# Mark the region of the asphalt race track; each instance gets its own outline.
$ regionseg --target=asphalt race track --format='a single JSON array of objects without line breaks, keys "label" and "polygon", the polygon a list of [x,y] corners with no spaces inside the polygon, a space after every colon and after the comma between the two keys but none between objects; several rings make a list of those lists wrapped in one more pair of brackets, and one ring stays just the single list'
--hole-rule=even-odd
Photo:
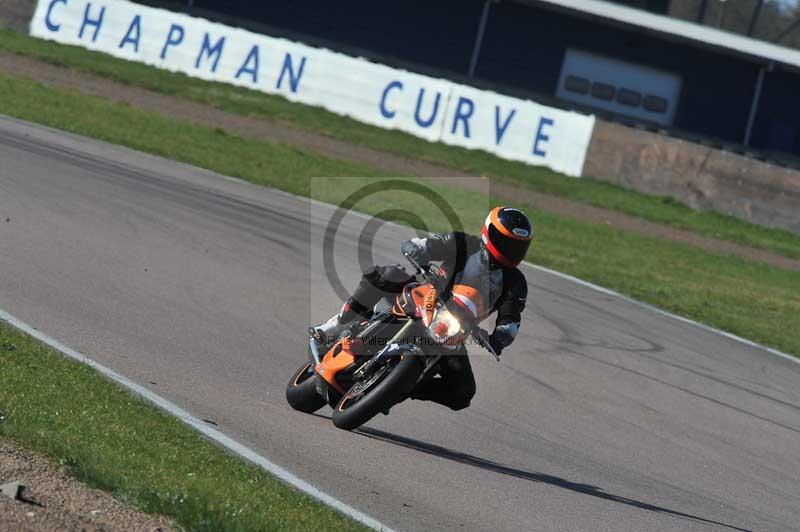
[{"label": "asphalt race track", "polygon": [[[202,170],[15,121],[0,119],[0,307],[60,341],[173,401],[335,497],[399,530],[544,530],[549,531],[798,530],[800,521],[800,365],[544,272],[525,267],[531,292],[521,335],[498,364],[488,356],[473,356],[479,391],[470,409],[455,413],[438,406],[409,400],[354,434],[334,429],[325,408],[318,417],[295,413],[283,400],[287,377],[306,359],[305,326],[334,312],[339,305],[318,265],[311,268],[312,238],[330,218],[330,209],[275,191],[224,178]],[[347,215],[339,231],[336,263],[345,285],[352,287],[358,277],[355,247],[364,219]],[[376,262],[399,262],[399,243],[411,233],[395,227],[383,227],[373,251]]]}]

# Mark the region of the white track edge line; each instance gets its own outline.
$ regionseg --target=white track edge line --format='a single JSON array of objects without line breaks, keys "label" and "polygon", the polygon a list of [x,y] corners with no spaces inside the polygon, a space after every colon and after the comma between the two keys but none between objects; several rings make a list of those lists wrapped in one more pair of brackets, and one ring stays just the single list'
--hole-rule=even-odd
[{"label": "white track edge line", "polygon": [[[322,491],[217,430],[211,428],[178,406],[68,347],[0,309],[0,319],[41,341],[62,354],[88,365],[107,377],[166,411],[241,457],[261,467],[292,486],[372,529],[384,532],[395,532],[387,526]],[[800,363],[800,358],[684,317],[677,315],[654,306],[576,277],[525,261],[522,265],[560,278],[627,302],[665,316],[758,349],[795,363]],[[269,187],[276,192],[301,201],[335,209],[339,206]],[[253,186],[253,183],[205,169],[200,169],[227,180]],[[22,121],[26,124],[84,139],[90,138],[32,123]],[[90,140],[104,144],[141,153],[137,150],[95,139]],[[350,209],[352,214],[369,219],[373,216]],[[175,163],[197,168],[192,165],[163,158]],[[392,222],[386,222],[397,227],[406,227]],[[145,154],[151,157],[162,158],[152,154]]]},{"label": "white track edge line", "polygon": [[[546,273],[619,299],[654,312],[660,315],[674,319],[701,329],[758,349],[795,363],[800,363],[800,358],[791,355],[775,349],[696,321],[689,318],[683,317],[657,307],[595,284],[570,275],[537,265],[528,261],[524,261],[520,264],[536,270]],[[314,204],[336,209],[337,206],[307,197],[281,191],[277,191],[303,201],[309,201]],[[350,210],[349,212],[362,218],[371,218],[373,217],[360,211]],[[386,223],[401,228],[407,227],[393,222]]]},{"label": "white track edge line", "polygon": [[391,528],[328,494],[276,464],[218,430],[210,427],[202,421],[177,405],[67,346],[8,313],[0,308],[0,320],[42,342],[63,355],[91,367],[106,377],[172,415],[240,457],[260,467],[293,487],[362,524],[374,530],[382,532],[394,532]]}]

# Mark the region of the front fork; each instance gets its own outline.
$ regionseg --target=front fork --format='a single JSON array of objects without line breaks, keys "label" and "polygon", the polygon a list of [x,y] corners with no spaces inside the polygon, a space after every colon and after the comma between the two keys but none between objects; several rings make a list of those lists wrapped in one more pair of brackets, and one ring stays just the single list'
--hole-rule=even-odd
[{"label": "front fork", "polygon": [[309,355],[310,361],[315,367],[321,363],[321,356],[318,348],[318,344],[315,338],[312,335],[309,339]]}]

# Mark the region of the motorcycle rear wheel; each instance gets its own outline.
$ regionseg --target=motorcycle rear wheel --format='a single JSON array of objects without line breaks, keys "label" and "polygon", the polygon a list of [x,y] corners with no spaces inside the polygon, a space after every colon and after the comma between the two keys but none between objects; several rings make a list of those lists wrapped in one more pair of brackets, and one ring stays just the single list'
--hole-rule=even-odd
[{"label": "motorcycle rear wheel", "polygon": [[293,409],[306,413],[313,413],[323,407],[326,403],[325,399],[318,394],[316,387],[316,377],[310,362],[305,364],[293,375],[288,384],[286,390],[286,400]]},{"label": "motorcycle rear wheel", "polygon": [[332,421],[336,427],[345,430],[352,430],[362,425],[379,413],[406,398],[416,384],[418,378],[422,370],[422,366],[418,358],[409,354],[403,354],[397,359],[390,359],[386,362],[393,365],[387,368],[378,368],[375,373],[385,370],[383,374],[370,383],[368,378],[366,383],[357,383],[346,393],[342,397],[334,409],[332,416]]}]

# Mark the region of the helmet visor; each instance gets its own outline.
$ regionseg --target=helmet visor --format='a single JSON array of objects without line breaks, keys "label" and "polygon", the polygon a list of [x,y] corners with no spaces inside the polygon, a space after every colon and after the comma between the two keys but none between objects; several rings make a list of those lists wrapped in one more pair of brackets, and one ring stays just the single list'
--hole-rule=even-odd
[{"label": "helmet visor", "polygon": [[510,237],[503,234],[491,223],[488,228],[489,239],[498,252],[508,261],[512,263],[517,264],[523,260],[530,246],[530,239],[519,239]]}]

